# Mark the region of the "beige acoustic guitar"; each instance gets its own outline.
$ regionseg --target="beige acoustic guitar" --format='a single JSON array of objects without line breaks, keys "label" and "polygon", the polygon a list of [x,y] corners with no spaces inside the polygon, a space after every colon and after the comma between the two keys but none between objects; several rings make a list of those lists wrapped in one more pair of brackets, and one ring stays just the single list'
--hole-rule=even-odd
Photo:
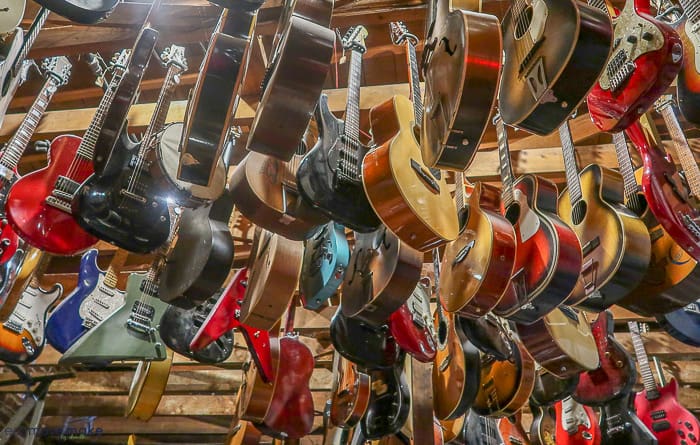
[{"label": "beige acoustic guitar", "polygon": [[155,413],[166,387],[172,365],[174,355],[173,351],[169,350],[166,359],[162,361],[143,361],[139,362],[133,378],[129,393],[128,403],[126,411],[126,417],[147,422]]}]

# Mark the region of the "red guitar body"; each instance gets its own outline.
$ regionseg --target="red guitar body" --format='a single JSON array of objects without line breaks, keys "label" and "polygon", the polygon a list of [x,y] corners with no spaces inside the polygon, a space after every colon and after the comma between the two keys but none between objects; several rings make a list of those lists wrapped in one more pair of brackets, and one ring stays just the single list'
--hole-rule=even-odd
[{"label": "red guitar body", "polygon": [[238,329],[242,334],[260,375],[264,382],[268,383],[274,380],[274,373],[270,349],[270,337],[268,331],[255,329],[240,323],[241,305],[245,292],[248,275],[248,268],[243,268],[236,272],[233,278],[221,294],[213,308],[192,340],[189,347],[193,351],[198,351],[220,338],[224,334],[234,329]]},{"label": "red guitar body", "polygon": [[434,360],[436,352],[436,344],[431,332],[427,326],[418,324],[414,321],[414,317],[409,308],[404,304],[389,317],[388,323],[391,334],[402,349],[421,362],[428,363]]},{"label": "red guitar body", "polygon": [[555,435],[556,441],[556,445],[601,445],[601,440],[602,436],[598,422],[598,417],[593,409],[583,404],[582,407],[588,418],[589,427],[579,422],[577,431],[573,434],[568,432],[564,427],[562,421],[562,410],[563,402],[559,401],[555,403],[556,419],[556,431]]},{"label": "red guitar body", "polygon": [[645,391],[638,393],[635,399],[635,405],[636,413],[639,418],[657,438],[659,445],[683,445],[696,444],[700,435],[700,426],[697,420],[689,411],[679,404],[677,397],[678,385],[674,378],[663,387],[658,387],[659,397],[652,400],[647,399]]},{"label": "red guitar body", "polygon": [[660,224],[676,242],[682,248],[697,261],[700,261],[700,212],[689,201],[688,192],[685,185],[668,154],[650,140],[639,122],[627,128],[626,133],[641,155],[643,162],[642,189],[649,208]]},{"label": "red guitar body", "polygon": [[[656,35],[653,39],[664,37],[659,49],[646,52],[634,60],[624,59],[619,65],[633,63],[632,72],[618,89],[611,88],[604,90],[599,81],[588,95],[588,108],[593,122],[601,131],[616,132],[624,130],[636,121],[642,114],[646,112],[675,79],[682,66],[683,46],[679,35],[671,26],[656,20],[651,13],[650,0],[629,0],[622,12],[617,18],[615,24],[615,42],[625,42],[629,39],[637,39],[640,45],[644,43],[640,28],[635,24],[646,22],[650,28],[656,28]],[[616,59],[616,46],[606,68],[609,72]],[[625,34],[628,29],[634,29],[634,34]]]},{"label": "red guitar body", "polygon": [[13,257],[17,250],[19,242],[19,238],[18,236],[3,214],[0,220],[0,265],[4,264]]},{"label": "red guitar body", "polygon": [[64,135],[56,138],[51,142],[47,167],[31,173],[21,178],[10,188],[6,203],[6,216],[19,236],[30,244],[49,253],[57,255],[74,255],[83,252],[96,243],[98,239],[90,235],[77,224],[70,211],[70,201],[66,201],[69,210],[65,211],[46,203],[46,199],[50,196],[60,176],[64,176],[79,184],[89,177],[93,172],[92,159],[75,159],[81,140],[78,136]]}]

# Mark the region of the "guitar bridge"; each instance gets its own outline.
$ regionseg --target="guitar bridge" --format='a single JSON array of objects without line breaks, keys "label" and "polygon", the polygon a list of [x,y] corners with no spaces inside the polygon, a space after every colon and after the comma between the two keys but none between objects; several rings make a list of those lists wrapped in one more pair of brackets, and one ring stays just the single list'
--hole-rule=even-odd
[{"label": "guitar bridge", "polygon": [[696,239],[700,239],[700,225],[692,218],[686,214],[681,214],[682,220],[685,226],[692,234]]},{"label": "guitar bridge", "polygon": [[69,214],[71,213],[71,207],[70,203],[63,198],[55,197],[57,196],[49,195],[45,200],[46,204],[47,204]]},{"label": "guitar bridge", "polygon": [[20,324],[13,320],[8,320],[7,322],[3,324],[3,327],[15,333],[16,334],[21,334],[23,330],[23,328],[22,324]]},{"label": "guitar bridge", "polygon": [[629,56],[626,50],[622,49],[612,58],[607,67],[606,70],[609,82],[609,89],[613,92],[617,91],[632,74],[636,68],[635,62],[629,60]]},{"label": "guitar bridge", "polygon": [[120,195],[127,198],[134,200],[142,204],[146,204],[148,200],[145,198],[139,195],[134,193],[127,190],[121,189],[119,192]]}]

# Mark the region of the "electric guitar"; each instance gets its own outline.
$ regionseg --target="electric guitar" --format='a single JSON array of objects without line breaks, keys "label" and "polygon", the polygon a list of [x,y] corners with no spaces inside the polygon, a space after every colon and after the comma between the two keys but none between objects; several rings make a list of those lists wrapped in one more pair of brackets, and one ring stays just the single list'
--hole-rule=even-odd
[{"label": "electric guitar", "polygon": [[678,0],[683,10],[683,15],[672,25],[680,37],[683,43],[683,65],[679,73],[677,81],[677,95],[679,107],[685,118],[696,125],[700,125],[700,29],[698,25],[700,18],[700,4],[691,0]]},{"label": "electric guitar", "polygon": [[368,407],[360,422],[361,434],[368,440],[377,440],[383,437],[396,434],[401,430],[408,418],[411,401],[411,396],[403,369],[405,354],[401,353],[397,361],[392,366],[385,368],[373,368],[367,370],[371,383],[371,390]]},{"label": "electric guitar", "polygon": [[689,440],[691,436],[697,437],[700,422],[685,408],[679,404],[677,396],[678,384],[674,378],[666,385],[660,371],[661,386],[658,386],[654,378],[641,335],[640,326],[635,322],[628,322],[633,345],[644,387],[644,391],[637,393],[634,404],[637,415],[647,428],[651,430],[660,444],[681,444]]},{"label": "electric guitar", "polygon": [[332,425],[345,429],[355,427],[366,412],[369,402],[371,390],[371,382],[369,374],[358,369],[357,365],[344,358],[337,351],[334,356],[333,370],[334,378],[328,419]]},{"label": "electric guitar", "polygon": [[693,346],[700,347],[700,306],[697,301],[670,313],[655,316],[658,322],[669,334],[678,340]]},{"label": "electric guitar", "polygon": [[478,413],[473,410],[468,413],[466,421],[466,434],[465,438],[468,445],[504,445],[496,419],[478,414]]},{"label": "electric guitar", "polygon": [[350,252],[344,227],[334,222],[330,222],[322,227],[314,236],[305,242],[303,259],[299,287],[304,307],[308,309],[319,309],[338,289],[343,281],[350,260]]},{"label": "electric guitar", "polygon": [[460,236],[446,246],[442,260],[439,286],[442,304],[447,311],[471,318],[482,317],[497,306],[508,286],[514,270],[516,251],[516,239],[513,227],[499,212],[500,203],[498,188],[484,183],[478,183],[474,185],[466,204],[464,198],[464,181],[462,172],[456,172],[456,198],[459,215],[466,215],[466,220],[463,224]]},{"label": "electric guitar", "polygon": [[49,150],[49,162],[48,166],[25,176],[16,182],[7,195],[6,210],[8,219],[19,235],[30,244],[48,252],[60,255],[71,255],[82,252],[97,242],[97,238],[84,231],[76,222],[71,214],[71,201],[81,182],[93,172],[91,156],[106,111],[114,97],[114,93],[124,74],[130,52],[123,51],[113,58],[113,74],[109,85],[83,138],[70,135],[59,136],[52,140]]},{"label": "electric guitar", "polygon": [[574,144],[568,122],[564,122],[559,129],[560,138],[562,142],[567,183],[567,188],[560,196],[558,211],[561,218],[574,229],[582,246],[583,266],[575,288],[565,303],[569,305],[575,305],[594,312],[602,311],[624,298],[644,277],[650,260],[651,244],[648,231],[642,220],[624,206],[623,179],[619,172],[591,164],[579,172],[576,161]]},{"label": "electric guitar", "polygon": [[530,429],[530,434],[531,442],[535,445],[555,445],[556,422],[554,404],[563,399],[570,396],[575,390],[578,383],[578,375],[562,379],[557,377],[540,367],[537,373],[534,388],[529,400],[529,404],[533,417],[532,423]]},{"label": "electric guitar", "polygon": [[601,443],[606,444],[610,443],[617,445],[656,445],[659,443],[653,433],[639,418],[635,412],[634,407],[634,402],[635,394],[631,392],[619,398],[609,401],[602,407],[600,417],[600,426],[602,437]]},{"label": "electric guitar", "polygon": [[602,11],[578,1],[538,0],[516,0],[503,19],[505,57],[499,93],[499,108],[504,122],[540,135],[550,134],[560,126],[579,106],[606,66],[613,41],[613,30],[609,16]]},{"label": "electric guitar", "polygon": [[429,27],[423,58],[426,94],[425,104],[426,110],[422,115],[421,136],[421,149],[423,160],[429,165],[463,172],[472,161],[488,124],[488,118],[494,105],[501,72],[502,40],[499,22],[495,16],[480,14],[480,3],[467,0],[434,0],[429,3],[429,13],[434,15],[433,20],[428,20]]},{"label": "electric guitar", "polygon": [[72,65],[66,57],[53,57],[42,61],[42,69],[46,78],[45,82],[21,123],[0,154],[0,264],[4,264],[14,256],[20,244],[23,244],[5,217],[5,205],[9,191],[18,178],[17,167],[22,156],[46,110],[54,94],[58,88],[66,84],[70,78]]},{"label": "electric guitar", "polygon": [[37,3],[72,21],[83,24],[95,24],[107,18],[120,1],[116,0],[40,0]]},{"label": "electric guitar", "polygon": [[126,258],[126,251],[118,251],[106,272],[102,271],[98,266],[97,259],[99,252],[95,249],[89,249],[81,258],[78,276],[78,285],[51,313],[46,324],[46,335],[48,343],[59,352],[64,353],[81,337],[92,328],[108,317],[115,311],[124,305],[125,299],[124,291],[117,289],[117,274],[114,268],[122,266]]},{"label": "electric guitar", "polygon": [[348,99],[344,122],[337,119],[329,110],[327,97],[322,95],[315,113],[317,123],[319,127],[319,140],[301,162],[297,171],[297,185],[302,198],[329,218],[355,231],[365,233],[377,230],[381,223],[369,202],[363,188],[361,176],[363,159],[369,148],[360,142],[360,115],[359,102],[362,61],[362,55],[366,50],[364,41],[368,33],[362,25],[349,29],[343,40],[343,47],[350,52],[350,71],[348,81]]},{"label": "electric guitar", "polygon": [[19,364],[25,364],[33,361],[42,353],[45,342],[45,326],[47,314],[62,295],[63,288],[60,284],[56,284],[47,291],[39,287],[38,281],[33,280],[23,292],[14,310],[0,328],[0,360],[8,363]]},{"label": "electric guitar", "polygon": [[330,335],[335,350],[348,360],[363,368],[387,368],[396,364],[402,352],[386,326],[376,327],[371,326],[353,317],[346,317],[342,312],[342,308],[339,308],[332,318],[330,325]]},{"label": "electric guitar", "polygon": [[522,424],[522,414],[519,412],[512,416],[499,419],[498,426],[500,435],[506,445],[530,445],[530,442]]},{"label": "electric guitar", "polygon": [[420,281],[406,302],[389,317],[388,322],[389,329],[400,348],[420,362],[429,363],[434,360],[436,353],[436,335],[430,313],[430,299],[431,293],[429,288],[430,284]]},{"label": "electric guitar", "polygon": [[530,404],[530,407],[533,414],[533,420],[530,429],[530,440],[533,445],[556,445],[555,437],[556,431],[556,420],[553,406],[539,406]]},{"label": "electric guitar", "polygon": [[494,309],[495,314],[517,322],[528,324],[536,321],[564,302],[573,290],[582,265],[581,246],[574,231],[557,216],[557,187],[551,182],[538,176],[528,175],[515,179],[511,163],[506,128],[499,114],[494,120],[498,139],[501,177],[503,185],[501,196],[503,214],[514,227],[517,242],[514,271],[510,285],[500,302]]},{"label": "electric guitar", "polygon": [[[172,95],[179,82],[179,75],[187,69],[183,47],[172,45],[162,53],[161,58],[168,68],[160,94],[147,129],[138,147],[128,144],[117,144],[112,149],[102,172],[93,175],[81,184],[75,192],[72,204],[72,212],[81,227],[92,235],[132,252],[145,253],[153,251],[165,242],[169,234],[168,189],[159,186],[149,171],[150,159],[153,155],[153,139],[164,127]],[[140,79],[127,72],[119,89],[125,84],[134,83],[137,91]],[[104,138],[101,133],[98,143]]]},{"label": "electric guitar", "polygon": [[555,404],[556,416],[556,431],[555,435],[557,445],[601,445],[601,432],[598,423],[598,417],[592,408],[580,404],[570,397],[568,397]]},{"label": "electric guitar", "polygon": [[410,79],[411,100],[403,96],[395,96],[372,108],[369,115],[374,142],[377,146],[367,153],[362,164],[362,181],[369,201],[379,218],[402,242],[413,248],[423,252],[454,240],[459,235],[459,224],[454,203],[449,192],[444,174],[438,169],[429,169],[424,163],[414,129],[423,119],[423,108],[415,46],[418,41],[417,37],[409,33],[402,22],[392,22],[392,39],[396,45],[406,44]]},{"label": "electric guitar", "polygon": [[[620,14],[615,20],[614,45],[613,51],[597,83],[588,95],[587,104],[590,115],[594,123],[601,131],[614,132],[622,131],[634,123],[672,83],[682,66],[683,54],[683,46],[680,38],[671,26],[655,19],[651,14],[650,0],[631,0],[626,3]],[[609,7],[604,3],[600,5],[607,13]]]},{"label": "electric guitar", "polygon": [[26,1],[24,0],[10,0],[0,13],[0,36],[11,33],[18,27],[25,13]]}]

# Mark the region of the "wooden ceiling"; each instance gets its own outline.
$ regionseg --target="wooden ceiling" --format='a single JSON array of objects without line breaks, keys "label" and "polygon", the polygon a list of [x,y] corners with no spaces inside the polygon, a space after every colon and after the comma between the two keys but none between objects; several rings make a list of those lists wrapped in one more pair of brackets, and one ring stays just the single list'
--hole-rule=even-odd
[{"label": "wooden ceiling", "polygon": [[[135,363],[114,364],[104,370],[92,370],[85,367],[64,368],[56,365],[59,354],[48,346],[37,362],[24,368],[34,376],[63,373],[74,377],[56,381],[50,388],[41,425],[49,428],[80,427],[92,422],[93,431],[101,427],[102,435],[83,438],[80,443],[125,443],[128,435],[135,432],[138,443],[222,443],[230,423],[234,397],[241,380],[241,366],[247,354],[239,337],[238,348],[230,360],[217,366],[203,365],[177,355],[165,394],[155,417],[147,423],[122,418]],[[120,49],[131,47],[150,6],[147,0],[143,3],[124,1],[105,22],[92,26],[78,25],[52,13],[29,56],[35,58],[67,54],[74,63],[72,81],[55,95],[34,139],[49,139],[61,133],[81,134],[89,123],[102,91],[94,85],[95,78],[84,61],[86,53],[98,52],[106,59]],[[401,20],[418,36],[424,35],[426,2],[422,0],[337,0],[332,26],[342,34],[350,25],[363,24],[369,29],[360,106],[365,111],[394,94],[407,94],[407,71],[403,49],[390,43],[388,22]],[[153,17],[152,26],[160,31],[158,51],[173,43],[185,46],[190,69],[183,76],[168,118],[169,122],[183,119],[187,95],[194,82],[213,26],[221,10],[204,0],[165,0]],[[330,307],[316,313],[299,309],[296,327],[317,358],[311,385],[317,412],[314,434],[301,443],[320,444],[321,412],[331,386],[330,365],[332,358],[327,326],[335,308]],[[683,385],[680,401],[698,413],[700,405],[700,351],[673,340],[653,324],[647,343],[650,354],[661,359],[668,377],[673,376]],[[283,0],[268,0],[260,11],[251,60],[236,121],[245,132],[254,115],[265,63]],[[540,137],[509,129],[515,173],[538,173],[563,182],[563,164],[558,136]],[[596,162],[609,167],[618,167],[609,136],[597,133],[583,106],[572,124],[580,165]],[[131,131],[138,133],[147,125],[166,70],[152,62],[142,85],[141,96],[130,117]],[[472,180],[498,181],[495,131],[490,127],[474,164],[466,172]],[[13,133],[38,90],[42,80],[35,74],[19,90],[0,133],[0,141],[6,141]],[[0,396],[5,399],[0,408],[0,426],[4,424],[25,396],[25,384],[11,384],[17,377],[8,367],[0,366]],[[342,55],[339,48],[325,86],[333,112],[343,114],[346,94],[347,67],[339,63]],[[42,283],[45,287],[59,281],[68,293],[77,283],[78,258],[53,258]],[[251,229],[243,220],[237,227],[236,266],[242,266],[248,257]],[[151,258],[132,254],[119,278],[123,287],[129,272],[144,270]],[[30,148],[23,159],[22,172],[45,166],[46,155]],[[618,338],[631,350],[629,335],[625,333],[624,320],[640,318],[616,307]],[[484,0],[484,11],[502,16],[509,4],[509,0]],[[116,248],[100,242],[100,265],[105,269]],[[26,29],[39,7],[30,1],[23,25]],[[44,443],[57,443],[57,435],[38,439]],[[691,139],[692,148],[700,149],[700,139]],[[688,128],[690,137],[699,137],[696,130]]]}]

